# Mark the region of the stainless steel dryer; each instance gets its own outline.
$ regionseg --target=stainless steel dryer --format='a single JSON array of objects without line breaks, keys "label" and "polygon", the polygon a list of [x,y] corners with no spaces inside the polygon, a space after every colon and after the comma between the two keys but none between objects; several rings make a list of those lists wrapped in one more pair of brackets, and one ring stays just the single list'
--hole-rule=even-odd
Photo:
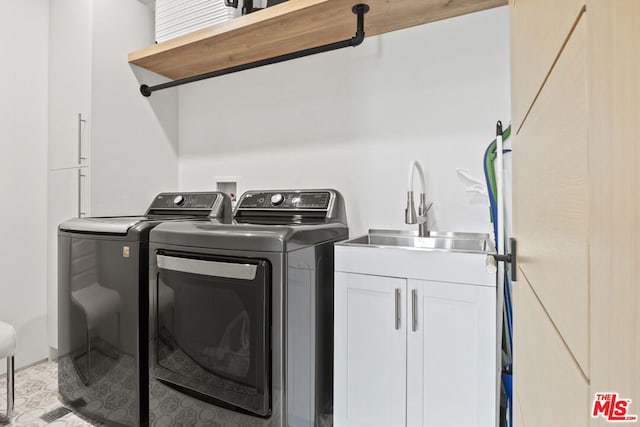
[{"label": "stainless steel dryer", "polygon": [[162,424],[252,426],[323,426],[332,412],[333,350],[333,244],[348,237],[343,197],[336,190],[291,190],[287,191],[249,191],[239,199],[233,224],[185,221],[158,225],[150,234],[151,360],[151,407],[161,406],[161,402],[180,401],[175,412],[162,414]]},{"label": "stainless steel dryer", "polygon": [[148,403],[148,253],[148,237],[151,229],[164,221],[206,219],[231,220],[230,198],[222,192],[203,193],[163,193],[155,197],[145,216],[76,218],[60,224],[58,242],[58,341],[59,395],[65,404],[80,412],[110,425],[145,426],[149,424]]}]

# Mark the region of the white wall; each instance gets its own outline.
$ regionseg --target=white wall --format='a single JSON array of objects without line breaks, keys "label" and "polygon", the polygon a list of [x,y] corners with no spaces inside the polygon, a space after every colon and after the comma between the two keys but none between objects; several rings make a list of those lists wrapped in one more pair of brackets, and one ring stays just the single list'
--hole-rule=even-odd
[{"label": "white wall", "polygon": [[138,76],[141,82],[152,84],[155,77],[150,73],[128,64],[127,57],[128,53],[154,44],[154,12],[140,2],[129,0],[93,0],[91,86],[91,216],[143,214],[156,194],[163,191],[175,191],[178,186],[178,154],[177,93],[170,91],[156,94],[151,98],[145,98],[140,94]]},{"label": "white wall", "polygon": [[468,182],[457,177],[456,168],[463,168],[482,179],[483,152],[495,136],[495,120],[509,121],[508,9],[504,7],[366,39],[360,46],[235,74],[181,87],[179,97],[180,152],[179,157],[179,181],[181,190],[214,189],[217,176],[239,176],[239,193],[248,189],[334,187],[345,195],[351,235],[361,234],[369,228],[408,228],[404,224],[408,164],[414,158],[422,163],[428,179],[428,198],[434,201],[436,228],[440,230],[471,231],[490,231],[487,203],[464,192]]},{"label": "white wall", "polygon": [[[46,301],[47,144],[48,0],[5,0],[0,3],[0,49],[3,65],[0,70],[0,192],[2,199],[0,206],[0,270],[2,274],[0,281],[0,319],[13,325],[17,329],[18,349],[16,364],[20,367],[43,359],[47,356]],[[0,372],[4,372],[5,365],[0,363]]]}]

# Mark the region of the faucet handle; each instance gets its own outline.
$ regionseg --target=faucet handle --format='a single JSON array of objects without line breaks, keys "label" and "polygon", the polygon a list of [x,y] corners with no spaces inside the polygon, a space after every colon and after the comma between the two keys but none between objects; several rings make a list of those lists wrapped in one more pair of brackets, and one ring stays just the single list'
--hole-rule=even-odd
[{"label": "faucet handle", "polygon": [[433,204],[433,202],[427,202],[426,198],[426,194],[424,192],[420,193],[420,203],[418,209],[418,215],[421,216],[426,215],[428,211],[429,211]]},{"label": "faucet handle", "polygon": [[428,213],[432,206],[433,206],[433,202],[428,202],[426,205],[421,203],[421,204],[418,209],[418,214],[417,221],[415,221],[419,224],[424,224],[428,223]]},{"label": "faucet handle", "polygon": [[424,197],[424,194],[421,194],[421,200],[420,204],[418,208],[418,216],[425,216],[433,206],[433,202],[429,201],[427,203]]}]

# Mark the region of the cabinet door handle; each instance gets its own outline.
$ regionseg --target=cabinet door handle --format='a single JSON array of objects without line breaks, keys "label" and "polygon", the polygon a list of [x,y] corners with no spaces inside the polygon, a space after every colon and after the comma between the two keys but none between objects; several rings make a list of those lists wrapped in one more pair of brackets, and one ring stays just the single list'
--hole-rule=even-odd
[{"label": "cabinet door handle", "polygon": [[396,287],[395,292],[395,328],[396,330],[400,329],[401,303],[401,289]]},{"label": "cabinet door handle", "polygon": [[412,329],[414,332],[417,331],[418,315],[418,299],[417,290],[413,288],[412,293]]},{"label": "cabinet door handle", "polygon": [[82,165],[82,160],[86,160],[86,159],[82,154],[82,123],[86,123],[86,120],[82,118],[82,113],[78,113],[78,165]]},{"label": "cabinet door handle", "polygon": [[82,210],[82,180],[86,175],[82,173],[82,169],[78,169],[78,218],[82,218],[85,214]]}]

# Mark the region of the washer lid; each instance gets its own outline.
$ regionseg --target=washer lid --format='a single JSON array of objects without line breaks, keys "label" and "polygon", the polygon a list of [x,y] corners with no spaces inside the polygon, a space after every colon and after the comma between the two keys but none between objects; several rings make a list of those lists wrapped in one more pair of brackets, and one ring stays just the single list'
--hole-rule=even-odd
[{"label": "washer lid", "polygon": [[173,245],[198,248],[259,252],[287,252],[314,245],[348,239],[348,230],[347,225],[337,222],[309,225],[304,224],[290,225],[224,224],[215,220],[208,221],[191,221],[163,222],[151,231],[149,241],[159,245]]},{"label": "washer lid", "polygon": [[98,217],[74,218],[64,222],[60,226],[60,230],[69,231],[114,234],[126,234],[130,228],[141,222],[148,220],[148,218],[144,216],[131,216],[127,217]]}]

